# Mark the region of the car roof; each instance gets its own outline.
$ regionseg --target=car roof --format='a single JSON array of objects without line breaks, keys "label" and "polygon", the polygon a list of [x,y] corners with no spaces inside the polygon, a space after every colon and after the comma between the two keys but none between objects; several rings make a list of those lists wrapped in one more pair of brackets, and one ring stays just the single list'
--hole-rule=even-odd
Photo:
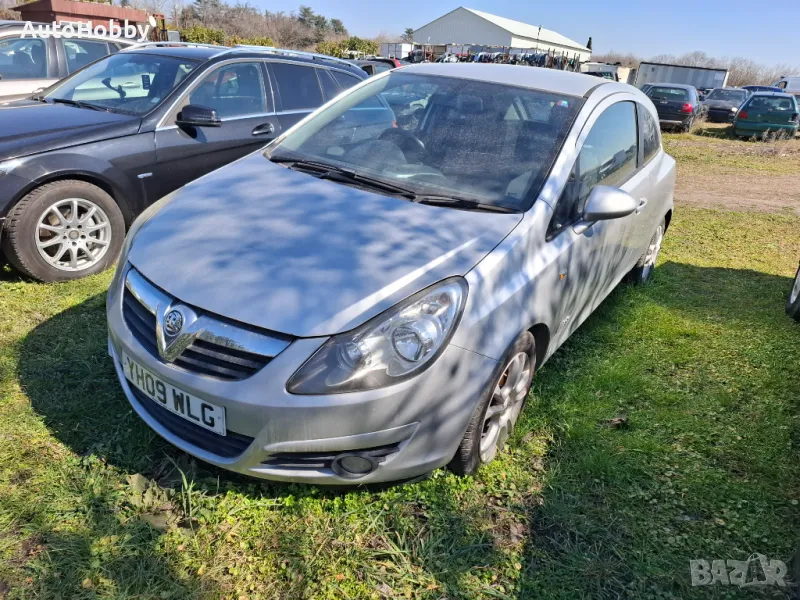
[{"label": "car roof", "polygon": [[469,63],[423,63],[400,67],[396,70],[410,73],[469,79],[505,85],[521,86],[533,89],[576,96],[584,96],[590,91],[600,86],[618,86],[622,89],[635,89],[627,85],[588,75],[557,70],[526,67],[514,65]]},{"label": "car roof", "polygon": [[789,98],[794,98],[793,94],[782,92],[776,92],[758,91],[751,96],[756,97],[768,97]]},{"label": "car roof", "polygon": [[670,87],[679,89],[690,90],[696,90],[695,86],[686,84],[666,83],[648,83],[652,87]]},{"label": "car roof", "polygon": [[207,60],[227,49],[224,47],[217,47],[219,48],[200,46],[162,46],[160,47],[148,47],[136,48],[126,51],[126,53],[132,52],[135,53],[186,58],[194,60]]},{"label": "car roof", "polygon": [[130,52],[166,56],[201,61],[211,60],[217,57],[223,58],[269,58],[273,60],[283,60],[306,63],[310,65],[328,67],[335,67],[366,76],[365,72],[351,62],[322,55],[277,49],[273,53],[269,48],[259,49],[254,47],[201,46],[188,45],[172,46],[164,45],[136,48],[125,51]]}]

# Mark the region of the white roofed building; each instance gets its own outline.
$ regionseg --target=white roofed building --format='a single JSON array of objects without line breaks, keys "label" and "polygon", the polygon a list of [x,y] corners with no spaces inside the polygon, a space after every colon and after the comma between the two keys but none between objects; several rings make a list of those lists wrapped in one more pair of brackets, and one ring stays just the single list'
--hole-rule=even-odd
[{"label": "white roofed building", "polygon": [[590,60],[591,50],[577,42],[551,30],[476,10],[463,7],[459,7],[414,31],[414,43],[421,44],[459,46],[482,46],[496,48],[511,48],[517,50],[539,50],[545,52],[553,52],[557,55],[566,55],[570,58],[576,57],[583,61]]}]

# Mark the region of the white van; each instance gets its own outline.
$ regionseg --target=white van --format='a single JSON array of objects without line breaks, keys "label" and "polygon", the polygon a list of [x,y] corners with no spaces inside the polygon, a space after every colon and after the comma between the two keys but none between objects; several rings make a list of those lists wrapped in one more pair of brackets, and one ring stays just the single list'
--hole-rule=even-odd
[{"label": "white van", "polygon": [[24,21],[0,21],[0,102],[10,101],[26,97],[35,91],[47,87],[93,61],[124,48],[135,41],[117,38],[101,38],[96,36],[81,38],[34,38],[30,36],[23,37]]},{"label": "white van", "polygon": [[783,77],[778,81],[772,84],[773,87],[778,87],[782,89],[786,92],[794,95],[800,97],[800,76],[793,76],[791,77]]}]

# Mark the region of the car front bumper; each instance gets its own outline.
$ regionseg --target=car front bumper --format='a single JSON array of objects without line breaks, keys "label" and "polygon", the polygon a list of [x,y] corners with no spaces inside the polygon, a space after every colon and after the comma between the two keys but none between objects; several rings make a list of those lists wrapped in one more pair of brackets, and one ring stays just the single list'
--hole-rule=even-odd
[{"label": "car front bumper", "polygon": [[707,109],[706,114],[707,120],[711,122],[732,122],[736,114],[736,111],[732,111],[729,109]]},{"label": "car front bumper", "polygon": [[[108,298],[109,351],[124,393],[138,415],[165,440],[201,460],[238,473],[272,480],[336,485],[361,484],[412,479],[448,463],[455,453],[477,402],[499,366],[499,362],[450,344],[431,367],[413,379],[385,388],[361,392],[318,396],[293,395],[286,391],[286,381],[327,340],[319,338],[295,340],[258,372],[242,381],[226,381],[185,371],[154,357],[131,333],[122,314],[122,285],[113,285]],[[223,437],[177,417],[130,385],[122,371],[122,352],[159,377],[194,396],[225,408],[228,436]],[[374,471],[356,478],[339,474],[325,461],[345,453],[376,452],[384,454]],[[242,444],[242,452],[226,456],[218,449],[235,440]]]}]

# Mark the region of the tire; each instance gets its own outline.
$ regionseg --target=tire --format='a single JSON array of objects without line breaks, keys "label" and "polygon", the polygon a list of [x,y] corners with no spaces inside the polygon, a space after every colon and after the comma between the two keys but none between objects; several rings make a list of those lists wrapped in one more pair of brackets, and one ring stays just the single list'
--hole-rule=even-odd
[{"label": "tire", "polygon": [[631,271],[627,274],[626,279],[630,284],[639,285],[646,283],[650,278],[655,267],[661,247],[666,227],[665,219],[662,218],[651,239],[647,249],[637,262]]},{"label": "tire", "polygon": [[2,241],[2,249],[12,266],[29,277],[45,282],[74,280],[106,270],[115,262],[122,248],[125,232],[125,222],[120,208],[106,192],[87,182],[76,180],[63,180],[44,185],[30,192],[11,209],[7,217],[5,234]]},{"label": "tire", "polygon": [[694,120],[693,119],[689,119],[688,121],[681,126],[681,131],[684,133],[689,133],[693,124]]},{"label": "tire", "polygon": [[786,304],[786,313],[791,317],[800,323],[800,269],[799,267]]},{"label": "tire", "polygon": [[[458,475],[474,475],[481,465],[490,462],[502,448],[524,406],[531,384],[535,367],[535,341],[533,335],[527,331],[520,335],[505,355],[499,368],[484,391],[473,413],[457,451],[447,467]],[[507,390],[509,394],[508,399],[502,395],[502,390]],[[489,416],[490,406],[494,414]]]}]

